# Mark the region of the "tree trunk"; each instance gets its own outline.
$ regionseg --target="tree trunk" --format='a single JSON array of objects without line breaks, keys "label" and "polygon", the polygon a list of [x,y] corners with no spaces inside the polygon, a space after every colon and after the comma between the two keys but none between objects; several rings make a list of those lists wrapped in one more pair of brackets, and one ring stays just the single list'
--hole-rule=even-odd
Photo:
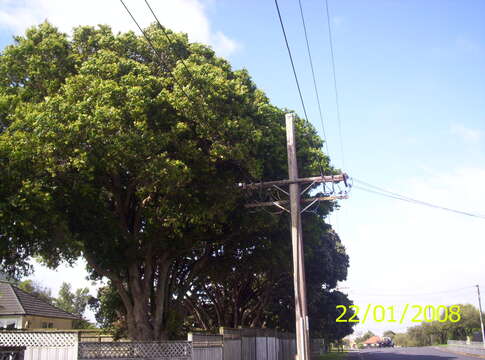
[{"label": "tree trunk", "polygon": [[166,313],[166,306],[169,296],[167,287],[169,274],[170,260],[168,254],[162,256],[157,258],[156,265],[154,265],[154,258],[145,258],[144,261],[127,264],[127,279],[123,278],[118,274],[100,267],[89,254],[84,254],[89,265],[93,267],[97,273],[110,279],[120,296],[126,311],[126,322],[128,335],[130,339],[147,341],[154,340],[163,340],[167,339],[167,332],[165,327]]}]

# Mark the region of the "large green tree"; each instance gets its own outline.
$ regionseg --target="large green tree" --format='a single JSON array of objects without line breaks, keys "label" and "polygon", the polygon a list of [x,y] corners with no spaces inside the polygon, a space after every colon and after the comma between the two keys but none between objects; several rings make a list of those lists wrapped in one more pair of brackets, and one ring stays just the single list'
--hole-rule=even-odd
[{"label": "large green tree", "polygon": [[[184,294],[183,303],[193,316],[196,327],[207,329],[221,326],[232,327],[271,327],[286,331],[294,331],[294,295],[291,290],[293,286],[291,241],[288,216],[281,215],[272,227],[251,236],[244,236],[238,241],[225,241],[223,246],[213,249],[210,264],[199,271],[190,288],[190,294]],[[320,217],[313,215],[307,215],[304,222],[305,256],[307,275],[307,291],[310,305],[317,301],[326,289],[335,288],[337,281],[346,279],[348,258],[338,236],[330,230]],[[315,306],[312,317],[318,313],[327,312],[327,308]]]},{"label": "large green tree", "polygon": [[63,310],[76,315],[79,317],[79,320],[75,320],[73,326],[75,328],[89,328],[94,327],[84,317],[85,311],[92,297],[89,293],[89,288],[78,288],[73,292],[69,283],[63,282],[60,288],[58,296],[54,301],[54,305],[62,309]]},{"label": "large green tree", "polygon": [[[201,257],[201,253],[194,251],[196,255],[178,260],[174,276],[181,285],[176,287],[172,304],[172,329],[176,334],[182,331],[197,328],[205,330],[216,330],[219,326],[232,327],[267,327],[285,331],[294,332],[294,301],[292,275],[291,242],[289,238],[288,217],[280,216],[276,224],[238,242],[233,239],[228,239],[219,245],[212,243],[206,244],[203,257],[209,254],[208,259],[192,277],[192,281],[186,281],[187,269],[194,265],[196,256]],[[348,262],[348,258],[338,236],[323,223],[321,218],[308,214],[305,218],[305,255],[307,274],[307,291],[311,331],[313,336],[324,337],[328,342],[338,340],[351,333],[354,323],[337,323],[336,318],[340,315],[336,305],[353,305],[347,296],[337,291],[331,291],[336,285],[337,281],[345,279]],[[93,303],[97,319],[102,327],[123,336],[126,328],[125,315],[119,298],[110,285],[98,291],[98,299]],[[345,318],[352,316],[351,311]]]},{"label": "large green tree", "polygon": [[[85,258],[93,278],[108,277],[124,307],[128,336],[143,340],[166,338],[173,295],[183,284],[179,281],[192,281],[193,275],[209,257],[202,255],[184,271],[183,277],[175,275],[179,260],[221,237],[233,211],[244,203],[244,193],[233,186],[239,182],[262,179],[285,173],[286,157],[283,112],[272,105],[254,84],[245,70],[233,71],[227,61],[217,57],[211,49],[200,44],[188,42],[186,35],[170,33],[173,45],[169,44],[159,27],[151,26],[145,30],[158,51],[153,51],[145,39],[131,32],[115,34],[107,26],[75,28],[71,38],[46,22],[15,38],[15,43],[5,48],[0,57],[0,172],[0,256],[2,269],[17,276],[30,271],[29,258],[39,255],[48,266],[56,267],[61,261],[72,262],[80,256]],[[314,173],[322,165],[328,171],[327,159],[320,153],[321,141],[308,123],[298,119],[296,124],[301,175]]]}]

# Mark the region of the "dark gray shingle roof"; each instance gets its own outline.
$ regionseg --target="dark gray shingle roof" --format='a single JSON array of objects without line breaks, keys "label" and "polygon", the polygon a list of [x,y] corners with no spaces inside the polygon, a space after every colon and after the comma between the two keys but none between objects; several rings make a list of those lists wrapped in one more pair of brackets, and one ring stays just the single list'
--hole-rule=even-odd
[{"label": "dark gray shingle roof", "polygon": [[12,287],[6,282],[0,281],[0,315],[7,315],[26,314],[19,302]]},{"label": "dark gray shingle roof", "polygon": [[5,281],[0,281],[0,315],[28,315],[59,318],[72,319],[79,319],[79,317],[64,311],[42,300],[41,300],[30,294]]}]

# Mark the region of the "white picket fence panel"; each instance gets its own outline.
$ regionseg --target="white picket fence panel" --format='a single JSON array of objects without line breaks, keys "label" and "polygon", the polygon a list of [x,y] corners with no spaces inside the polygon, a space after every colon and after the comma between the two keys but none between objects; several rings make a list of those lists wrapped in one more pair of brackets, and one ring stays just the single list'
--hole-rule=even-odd
[{"label": "white picket fence panel", "polygon": [[56,331],[48,332],[22,331],[0,331],[0,346],[25,346],[24,360],[77,360],[78,346],[78,336],[77,332],[60,332]]},{"label": "white picket fence panel", "polygon": [[73,347],[27,347],[24,354],[24,360],[77,360],[77,349]]}]

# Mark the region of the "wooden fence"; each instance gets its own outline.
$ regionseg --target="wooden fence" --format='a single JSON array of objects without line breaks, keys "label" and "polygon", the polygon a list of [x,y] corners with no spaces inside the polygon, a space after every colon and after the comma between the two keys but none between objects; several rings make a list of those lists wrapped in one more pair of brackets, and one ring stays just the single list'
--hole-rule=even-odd
[{"label": "wooden fence", "polygon": [[[104,339],[97,338],[93,341],[86,341],[88,337],[82,336],[75,331],[0,331],[0,348],[25,347],[23,360],[88,360],[113,359],[188,360],[294,360],[296,353],[296,344],[293,334],[279,333],[273,330],[263,329],[237,329],[221,328],[218,334],[196,333],[189,333],[187,340],[181,341],[146,342],[125,341],[109,342]],[[323,339],[312,339],[312,354],[322,354],[324,350]]]},{"label": "wooden fence", "polygon": [[[289,333],[280,333],[274,330],[268,329],[240,329],[220,328],[219,332],[222,337],[222,360],[294,360],[296,353],[296,342],[293,334]],[[312,339],[311,346],[312,355],[320,355],[324,353],[324,344],[323,339]],[[192,360],[199,360],[195,356]]]},{"label": "wooden fence", "polygon": [[192,345],[192,360],[223,360],[223,335],[200,333],[188,333],[188,340]]}]

